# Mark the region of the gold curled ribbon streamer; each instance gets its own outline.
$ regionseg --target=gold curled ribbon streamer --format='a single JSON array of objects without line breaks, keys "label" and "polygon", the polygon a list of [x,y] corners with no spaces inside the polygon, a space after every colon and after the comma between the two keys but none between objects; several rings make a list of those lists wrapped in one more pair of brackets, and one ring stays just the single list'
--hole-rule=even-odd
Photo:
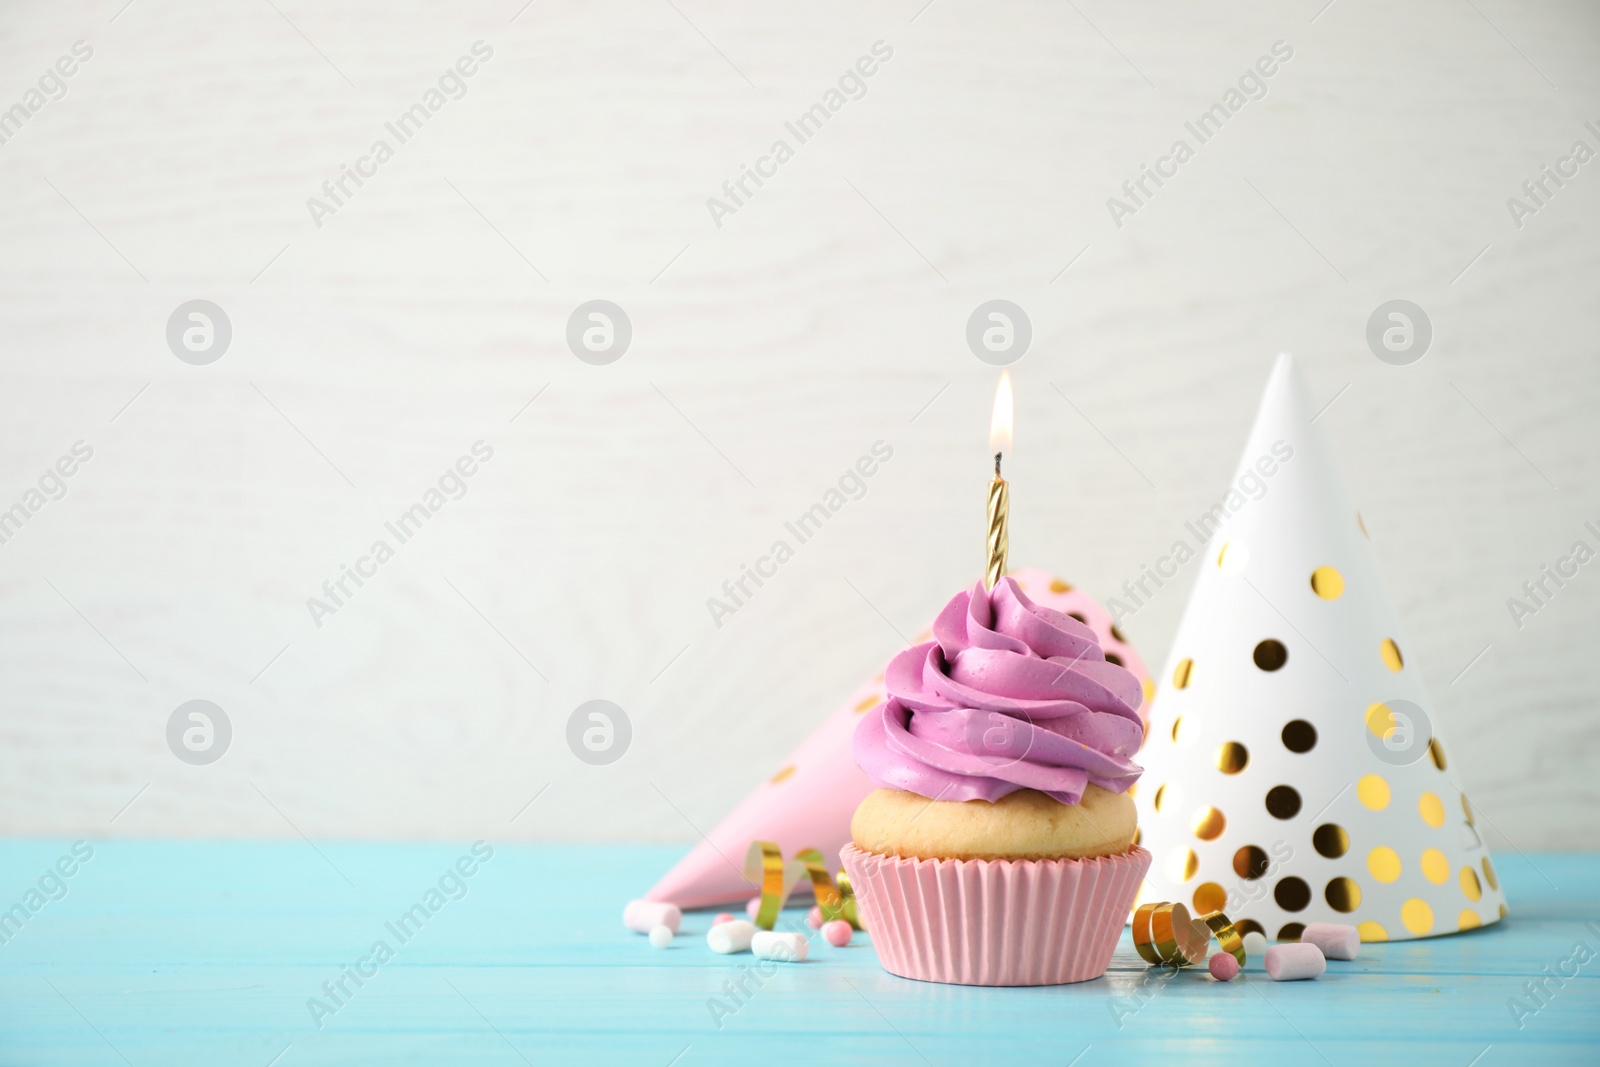
[{"label": "gold curled ribbon streamer", "polygon": [[804,865],[810,877],[816,902],[824,921],[842,918],[843,898],[828,871],[822,854],[815,848],[806,848],[796,854],[796,859]]},{"label": "gold curled ribbon streamer", "polygon": [[753,923],[761,929],[772,930],[783,906],[799,881],[809,875],[818,907],[825,920],[844,919],[857,929],[863,929],[859,919],[856,899],[847,874],[841,869],[836,880],[830,876],[822,853],[816,848],[801,849],[792,860],[785,861],[776,843],[754,840],[747,853],[744,866],[744,877],[761,886],[760,903]]},{"label": "gold curled ribbon streamer", "polygon": [[859,916],[857,902],[851,881],[847,872],[841,869],[835,882],[842,898],[841,909],[841,917],[859,931],[865,929]]},{"label": "gold curled ribbon streamer", "polygon": [[[1179,902],[1158,907],[1153,913],[1151,919],[1151,932],[1158,955],[1166,962],[1181,965],[1196,963],[1192,923],[1187,908]],[[1203,959],[1204,944],[1199,947]],[[1209,940],[1208,929],[1205,940]]]},{"label": "gold curled ribbon streamer", "polygon": [[1132,936],[1135,948],[1141,957],[1148,963],[1154,965],[1162,962],[1153,945],[1151,935],[1151,917],[1158,903],[1145,903],[1136,909],[1132,922]]},{"label": "gold curled ribbon streamer", "polygon": [[1199,921],[1205,924],[1216,937],[1221,948],[1233,956],[1242,968],[1247,960],[1241,937],[1231,919],[1219,910],[1201,916]]},{"label": "gold curled ribbon streamer", "polygon": [[1172,964],[1180,967],[1201,962],[1205,959],[1212,930],[1208,924],[1190,918],[1187,908],[1181,903],[1153,902],[1142,905],[1136,910],[1132,924],[1132,933],[1135,946],[1141,957],[1151,964]]},{"label": "gold curled ribbon streamer", "polygon": [[772,930],[783,905],[795,886],[806,873],[805,865],[796,861],[785,861],[778,846],[771,842],[757,840],[752,842],[747,852],[743,871],[745,878],[760,886],[760,905],[754,920],[756,926],[765,930]]}]

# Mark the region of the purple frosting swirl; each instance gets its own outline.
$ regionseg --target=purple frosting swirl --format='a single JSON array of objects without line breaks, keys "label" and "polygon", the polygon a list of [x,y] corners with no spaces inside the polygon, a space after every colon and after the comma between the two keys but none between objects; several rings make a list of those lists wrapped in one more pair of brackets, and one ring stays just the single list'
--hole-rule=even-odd
[{"label": "purple frosting swirl", "polygon": [[1143,769],[1129,760],[1143,739],[1141,683],[1133,673],[1106,660],[1092,629],[1062,613],[1032,603],[1009,576],[987,592],[981,583],[949,600],[933,625],[934,640],[902,651],[891,660],[885,675],[889,698],[866,715],[853,736],[855,760],[878,786],[913,792],[932,799],[995,801],[1022,788],[1039,789],[1062,803],[1077,804],[1088,782],[1120,794],[1136,782]]}]

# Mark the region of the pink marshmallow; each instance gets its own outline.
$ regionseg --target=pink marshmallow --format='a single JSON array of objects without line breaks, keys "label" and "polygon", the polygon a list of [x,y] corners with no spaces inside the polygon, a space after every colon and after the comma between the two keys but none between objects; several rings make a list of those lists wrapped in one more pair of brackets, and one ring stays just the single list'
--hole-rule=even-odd
[{"label": "pink marshmallow", "polygon": [[853,935],[853,928],[849,922],[842,920],[832,920],[821,927],[822,936],[834,947],[846,947],[850,942]]},{"label": "pink marshmallow", "polygon": [[807,924],[814,929],[821,929],[823,925],[823,917],[819,906],[813,906],[809,911],[807,917]]},{"label": "pink marshmallow", "polygon": [[1304,928],[1301,937],[1302,942],[1316,945],[1326,959],[1343,960],[1354,960],[1358,956],[1360,940],[1358,929],[1354,926],[1328,923],[1313,923]]},{"label": "pink marshmallow", "polygon": [[735,917],[730,913],[723,912],[718,914],[713,918],[712,925],[715,926],[725,922],[733,921]]},{"label": "pink marshmallow", "polygon": [[1218,952],[1210,958],[1208,966],[1211,975],[1216,979],[1224,982],[1232,980],[1239,972],[1240,966],[1237,960],[1230,952]]},{"label": "pink marshmallow", "polygon": [[1265,970],[1273,981],[1288,981],[1317,978],[1326,971],[1326,962],[1321,950],[1314,944],[1301,942],[1280,944],[1270,947],[1265,954]]}]

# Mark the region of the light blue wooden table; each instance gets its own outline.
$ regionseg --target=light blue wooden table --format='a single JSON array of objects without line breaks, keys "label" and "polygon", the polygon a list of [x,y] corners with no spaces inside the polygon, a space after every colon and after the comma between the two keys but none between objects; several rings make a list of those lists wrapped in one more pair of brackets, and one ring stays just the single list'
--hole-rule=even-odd
[{"label": "light blue wooden table", "polygon": [[[468,844],[94,842],[87,862],[73,858],[69,841],[0,842],[0,908],[22,903],[0,943],[0,1064],[214,1065],[619,1063],[687,1067],[704,1063],[1121,1065],[1145,1063],[1478,1065],[1600,1063],[1600,856],[1497,854],[1513,910],[1509,920],[1469,935],[1370,947],[1317,982],[1274,984],[1252,962],[1242,980],[1223,986],[1199,970],[1157,981],[1124,940],[1105,979],[1075,986],[1038,989],[976,989],[914,983],[883,973],[864,937],[843,951],[817,942],[807,963],[782,967],[717,1026],[708,1004],[752,957],[716,957],[703,945],[709,914],[691,914],[673,948],[660,952],[620,927],[620,907],[678,856],[678,848],[495,846],[488,861],[475,860]],[[1526,995],[1525,982],[1576,968],[1578,976],[1547,984],[1546,1002],[1517,1026],[1507,1002]],[[368,975],[335,1002],[323,989],[356,965]],[[1583,966],[1567,962],[1580,942],[1598,955]],[[370,954],[379,940],[394,952],[386,962]],[[312,996],[329,1009],[313,1020]]]}]

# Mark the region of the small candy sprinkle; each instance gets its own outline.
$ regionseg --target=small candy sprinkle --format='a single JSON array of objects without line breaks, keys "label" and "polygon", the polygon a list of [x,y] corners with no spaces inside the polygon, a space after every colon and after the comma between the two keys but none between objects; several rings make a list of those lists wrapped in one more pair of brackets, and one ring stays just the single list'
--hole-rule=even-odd
[{"label": "small candy sprinkle", "polygon": [[752,920],[754,920],[760,909],[761,902],[760,897],[755,897],[748,901],[745,909],[748,917]]},{"label": "small candy sprinkle", "polygon": [[1251,931],[1244,934],[1242,938],[1244,949],[1249,959],[1260,959],[1268,949],[1268,942],[1263,933]]},{"label": "small candy sprinkle", "polygon": [[853,929],[849,923],[843,920],[834,920],[824,924],[821,928],[822,935],[829,944],[838,947],[846,947],[850,942],[853,935]]},{"label": "small candy sprinkle", "polygon": [[814,929],[821,929],[823,925],[823,917],[819,906],[813,906],[809,911],[807,917],[807,924]]},{"label": "small candy sprinkle", "polygon": [[1265,955],[1265,968],[1269,977],[1275,981],[1289,981],[1318,978],[1326,971],[1326,964],[1322,952],[1313,944],[1301,942],[1278,944],[1268,949]]},{"label": "small candy sprinkle", "polygon": [[719,913],[713,918],[712,925],[714,926],[726,922],[733,921],[735,917],[730,913]]},{"label": "small candy sprinkle", "polygon": [[650,945],[658,949],[665,949],[671,945],[674,939],[674,932],[667,925],[658,925],[651,930],[648,936]]},{"label": "small candy sprinkle", "polygon": [[1211,957],[1208,965],[1211,975],[1216,979],[1224,982],[1232,980],[1239,972],[1240,966],[1234,956],[1227,952],[1218,952]]}]

